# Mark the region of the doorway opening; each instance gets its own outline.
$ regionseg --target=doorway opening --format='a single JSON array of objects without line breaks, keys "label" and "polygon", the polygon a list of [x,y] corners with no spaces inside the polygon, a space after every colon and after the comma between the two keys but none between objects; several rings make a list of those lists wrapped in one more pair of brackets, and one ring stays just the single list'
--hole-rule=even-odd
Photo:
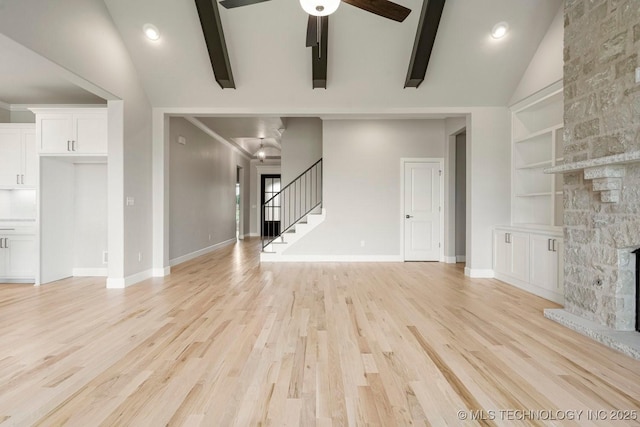
[{"label": "doorway opening", "polygon": [[241,199],[241,189],[240,180],[242,167],[237,167],[236,172],[235,197],[235,213],[236,235],[236,239],[241,239],[240,221],[241,215],[240,203]]},{"label": "doorway opening", "polygon": [[455,201],[454,205],[455,215],[455,238],[454,242],[456,263],[466,263],[466,130],[464,130],[455,136]]},{"label": "doorway opening", "polygon": [[276,195],[280,192],[281,186],[281,174],[263,174],[261,177],[261,191],[262,221],[261,228],[263,237],[272,237],[280,235],[280,197]]}]

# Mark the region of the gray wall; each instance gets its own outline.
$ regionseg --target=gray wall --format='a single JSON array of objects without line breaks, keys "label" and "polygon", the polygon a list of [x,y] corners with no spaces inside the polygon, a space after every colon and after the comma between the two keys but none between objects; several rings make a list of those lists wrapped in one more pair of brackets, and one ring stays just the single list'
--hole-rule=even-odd
[{"label": "gray wall", "polygon": [[456,153],[455,157],[456,161],[455,174],[455,256],[464,256],[466,253],[465,245],[466,237],[466,133],[456,134]]},{"label": "gray wall", "polygon": [[10,119],[12,123],[35,123],[35,114],[30,111],[11,111],[10,115]]},{"label": "gray wall", "polygon": [[10,123],[11,121],[11,112],[8,110],[1,107],[0,108],[0,123]]},{"label": "gray wall", "polygon": [[[400,256],[401,220],[401,157],[444,158],[445,133],[444,120],[336,120],[323,122],[324,206],[327,211],[326,220],[289,250],[286,254],[372,256],[385,256],[396,257]],[[365,241],[365,247],[361,246],[361,241]]]},{"label": "gray wall", "polygon": [[[170,125],[170,248],[169,252],[171,260],[228,240],[235,238],[236,227],[235,222],[235,188],[237,167],[242,165],[246,184],[249,180],[249,162],[235,151],[209,136],[183,118],[170,118]],[[177,144],[178,136],[186,137],[186,145]]]},{"label": "gray wall", "polygon": [[310,166],[322,157],[322,121],[318,118],[288,118],[286,122],[287,126],[281,141],[282,148],[281,159],[281,173],[283,186],[288,184]]}]

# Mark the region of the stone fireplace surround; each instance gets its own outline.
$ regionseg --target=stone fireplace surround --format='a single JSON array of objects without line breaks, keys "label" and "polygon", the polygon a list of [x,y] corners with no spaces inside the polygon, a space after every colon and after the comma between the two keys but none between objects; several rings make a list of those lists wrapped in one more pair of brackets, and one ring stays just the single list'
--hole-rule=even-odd
[{"label": "stone fireplace surround", "polygon": [[[640,247],[640,211],[634,212],[637,219],[634,224],[626,224],[618,231],[615,218],[608,215],[616,215],[620,209],[616,209],[615,205],[623,202],[623,211],[629,208],[625,205],[629,196],[637,197],[638,193],[624,183],[628,168],[632,171],[628,180],[632,186],[637,188],[640,169],[640,151],[632,152],[569,163],[545,169],[545,173],[575,174],[568,180],[568,196],[572,197],[572,183],[577,187],[584,187],[586,181],[592,181],[589,207],[593,214],[582,216],[586,221],[582,227],[594,240],[582,242],[582,250],[588,255],[582,256],[574,249],[566,250],[564,258],[591,259],[593,276],[580,275],[586,283],[569,290],[565,296],[567,309],[546,309],[544,316],[564,325],[628,355],[640,360],[640,333],[635,332],[637,295],[636,290],[636,256],[632,252]],[[565,227],[565,236],[575,235],[573,227]],[[598,245],[606,242],[615,248],[601,249]],[[614,232],[611,239],[602,239],[601,234]],[[568,208],[575,207],[572,203],[565,201]],[[580,224],[569,224],[580,228]]]},{"label": "stone fireplace surround", "polygon": [[629,296],[629,279],[633,265],[629,251],[640,246],[640,165],[637,161],[640,150],[640,83],[635,80],[635,71],[640,65],[640,0],[564,0],[564,50],[563,88],[564,108],[563,163],[563,181],[564,280],[565,306],[563,310],[548,310],[545,315],[640,360],[640,333],[629,331],[629,316],[635,303]]}]

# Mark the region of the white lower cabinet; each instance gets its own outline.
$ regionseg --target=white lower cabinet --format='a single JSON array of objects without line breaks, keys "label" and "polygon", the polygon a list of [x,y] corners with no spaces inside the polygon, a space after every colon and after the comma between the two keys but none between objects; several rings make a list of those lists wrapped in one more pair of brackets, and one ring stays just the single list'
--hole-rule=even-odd
[{"label": "white lower cabinet", "polygon": [[0,281],[21,281],[32,282],[35,277],[35,264],[36,244],[34,235],[6,235],[0,234]]},{"label": "white lower cabinet", "polygon": [[496,278],[521,288],[542,297],[562,304],[564,300],[563,291],[563,241],[557,234],[507,228],[495,228],[494,233],[494,270]]}]

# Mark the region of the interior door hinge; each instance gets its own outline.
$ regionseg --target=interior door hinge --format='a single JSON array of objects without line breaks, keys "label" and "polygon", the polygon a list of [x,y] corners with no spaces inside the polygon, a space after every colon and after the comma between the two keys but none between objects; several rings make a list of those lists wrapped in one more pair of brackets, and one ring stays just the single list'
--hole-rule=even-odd
[{"label": "interior door hinge", "polygon": [[442,176],[442,170],[439,170],[439,176]]}]

